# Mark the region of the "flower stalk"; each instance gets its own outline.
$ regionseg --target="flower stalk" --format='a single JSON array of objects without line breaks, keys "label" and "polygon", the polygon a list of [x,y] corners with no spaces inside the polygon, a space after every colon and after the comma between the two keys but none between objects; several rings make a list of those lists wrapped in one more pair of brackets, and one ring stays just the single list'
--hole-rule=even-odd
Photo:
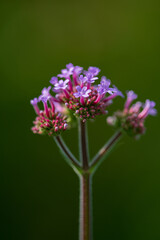
[{"label": "flower stalk", "polygon": [[89,158],[88,139],[87,127],[86,123],[80,120],[79,123],[79,146],[80,158],[82,165],[82,170],[83,170],[79,177],[80,179],[80,210],[79,229],[79,240],[92,240],[92,199],[91,201],[92,195],[92,176],[88,170],[89,170]]},{"label": "flower stalk", "polygon": [[80,175],[79,180],[80,178],[80,210],[79,227],[79,240],[92,240],[92,174],[88,173]]},{"label": "flower stalk", "polygon": [[[60,74],[51,78],[50,82],[53,86],[53,89],[51,86],[43,88],[41,95],[37,98],[30,101],[37,115],[32,128],[34,134],[53,136],[56,143],[64,156],[66,161],[73,169],[79,177],[80,181],[80,199],[79,240],[93,240],[92,229],[92,179],[93,175],[103,161],[105,157],[108,157],[109,153],[122,137],[124,132],[130,136],[136,139],[145,133],[145,120],[149,115],[154,116],[158,113],[155,107],[155,102],[147,99],[144,104],[138,101],[134,105],[133,102],[138,97],[132,90],[127,92],[127,98],[123,110],[119,110],[107,118],[107,123],[117,129],[117,131],[106,144],[102,147],[91,161],[89,157],[87,122],[90,119],[94,119],[100,115],[106,115],[108,112],[108,106],[111,105],[114,99],[119,96],[124,97],[122,93],[115,85],[111,85],[111,81],[104,76],[101,76],[99,84],[94,84],[99,78],[100,69],[96,67],[89,67],[87,71],[83,70],[83,68],[70,63],[66,65],[66,69],[62,69]],[[62,133],[73,126],[75,117],[78,119],[79,133],[79,160],[73,155],[63,140],[61,136]],[[39,102],[43,102],[44,106],[42,110],[38,106]],[[51,89],[54,93],[50,93]]]},{"label": "flower stalk", "polygon": [[93,174],[101,164],[105,157],[110,153],[113,148],[118,142],[121,139],[122,135],[122,130],[121,132],[120,130],[116,132],[106,143],[99,151],[95,156],[90,164],[90,170]]},{"label": "flower stalk", "polygon": [[86,122],[84,122],[81,120],[79,120],[79,147],[80,159],[82,166],[83,170],[86,171],[88,170],[89,164],[89,157],[88,140],[87,127]]},{"label": "flower stalk", "polygon": [[79,171],[81,169],[81,165],[80,164],[73,154],[71,152],[64,142],[62,138],[63,137],[57,136],[55,137],[54,138],[54,139],[59,148],[64,156],[68,164],[75,170]]},{"label": "flower stalk", "polygon": [[87,127],[86,123],[82,121],[79,121],[79,143],[80,161],[78,161],[70,151],[66,145],[61,137],[59,136],[54,137],[55,140],[58,146],[61,150],[66,159],[68,164],[72,167],[79,177],[80,183],[80,204],[79,227],[79,240],[91,240],[93,239],[93,235],[92,231],[93,227],[92,225],[93,221],[92,216],[92,180],[93,174],[97,169],[98,167],[102,162],[107,153],[111,152],[110,151],[116,144],[120,139],[122,135],[122,131],[119,131],[100,149],[96,156],[92,159],[91,163],[90,164],[89,157],[88,140]]}]

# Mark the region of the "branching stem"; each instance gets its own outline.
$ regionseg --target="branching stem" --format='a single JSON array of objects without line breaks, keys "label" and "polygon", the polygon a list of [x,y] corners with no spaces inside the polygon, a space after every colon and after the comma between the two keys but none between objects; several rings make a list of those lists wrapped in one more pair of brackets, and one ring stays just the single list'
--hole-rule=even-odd
[{"label": "branching stem", "polygon": [[80,158],[80,162],[78,161],[70,151],[66,145],[61,137],[59,136],[54,137],[55,140],[58,146],[66,158],[67,161],[72,167],[78,175],[80,180],[80,207],[79,230],[79,240],[93,240],[92,231],[92,178],[93,174],[97,169],[98,167],[102,162],[104,158],[110,151],[115,145],[118,142],[122,135],[121,131],[116,132],[116,134],[101,148],[97,154],[90,163],[89,160],[88,141],[87,128],[86,123],[80,120],[79,121],[79,146]]},{"label": "branching stem", "polygon": [[123,132],[119,131],[115,133],[99,151],[95,156],[91,162],[90,164],[90,168],[91,172],[95,172],[100,164],[101,164],[104,159],[105,156],[106,158],[106,154],[109,154],[111,150],[116,144],[120,139],[122,137],[122,133]]},{"label": "branching stem", "polygon": [[69,164],[70,165],[73,167],[73,166],[77,168],[78,169],[82,168],[81,167],[80,163],[78,161],[70,151],[69,149],[64,142],[61,136],[56,136],[55,139],[55,141],[65,157],[67,157],[67,161]]}]

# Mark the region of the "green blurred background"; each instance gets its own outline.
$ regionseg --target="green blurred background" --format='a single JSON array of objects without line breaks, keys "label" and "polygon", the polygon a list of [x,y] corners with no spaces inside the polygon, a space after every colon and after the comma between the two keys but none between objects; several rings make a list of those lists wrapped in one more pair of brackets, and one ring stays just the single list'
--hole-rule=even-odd
[{"label": "green blurred background", "polygon": [[[0,71],[2,87],[0,97],[1,101],[1,132],[3,137],[1,138],[2,156],[0,163],[1,222],[0,239],[5,240],[23,240],[78,239],[79,184],[77,176],[67,165],[60,154],[52,138],[34,135],[30,130],[35,115],[29,100],[39,95],[42,88],[48,85],[48,81],[70,62],[88,69],[88,66],[96,66],[102,69],[102,74],[110,78],[115,85],[124,92],[129,89],[133,89],[139,96],[139,100],[143,101],[147,98],[152,99],[157,102],[157,109],[159,109],[159,92],[160,84],[159,71],[160,49],[160,2],[155,0],[120,1],[116,0],[110,1],[101,0],[97,1],[37,1],[2,1],[0,5],[0,29],[1,67]],[[138,141],[125,137],[110,157],[99,169],[93,179],[94,215],[94,240],[160,240],[160,185],[159,122],[159,117],[147,119],[147,133]],[[94,122],[89,122],[89,135],[91,155],[95,153],[114,131],[105,124],[105,117],[100,117]],[[77,129],[72,129],[64,134],[64,138],[75,154],[77,154]],[[122,108],[123,100],[117,98],[110,110],[111,114],[114,109]]]}]

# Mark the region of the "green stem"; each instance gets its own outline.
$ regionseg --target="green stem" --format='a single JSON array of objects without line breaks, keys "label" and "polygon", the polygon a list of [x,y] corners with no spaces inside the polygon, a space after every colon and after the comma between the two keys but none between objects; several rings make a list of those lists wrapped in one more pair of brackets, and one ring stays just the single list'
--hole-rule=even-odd
[{"label": "green stem", "polygon": [[80,217],[79,222],[80,226],[79,231],[79,240],[92,240],[92,175],[88,173],[80,176]]},{"label": "green stem", "polygon": [[86,123],[80,120],[79,121],[79,146],[80,158],[82,165],[83,170],[88,170],[89,164],[89,158],[88,143],[88,139],[87,128]]},{"label": "green stem", "polygon": [[77,159],[74,156],[70,151],[66,145],[63,140],[60,136],[56,136],[55,138],[54,136],[55,141],[60,149],[62,153],[66,158],[65,158],[69,165],[71,165],[72,168],[74,168],[74,170],[81,170],[81,166]]},{"label": "green stem", "polygon": [[79,235],[79,239],[82,240],[92,240],[92,202],[91,198],[92,192],[92,176],[89,172],[89,158],[88,143],[87,128],[86,123],[82,122],[84,121],[79,121],[79,146],[80,158],[82,165],[82,173],[78,176],[80,176],[80,206]]},{"label": "green stem", "polygon": [[104,159],[104,156],[105,158],[107,154],[108,155],[113,148],[120,139],[122,137],[122,133],[123,132],[119,131],[115,133],[111,138],[99,151],[96,155],[91,162],[90,167],[90,172],[94,173],[97,169]]},{"label": "green stem", "polygon": [[54,138],[57,144],[66,158],[67,161],[72,167],[75,171],[79,177],[80,181],[80,208],[79,231],[79,240],[93,240],[92,229],[92,178],[93,174],[97,169],[98,167],[102,162],[104,158],[110,151],[115,145],[118,142],[122,135],[122,131],[119,131],[104,145],[93,159],[91,163],[89,165],[89,157],[87,133],[87,128],[86,123],[82,122],[84,121],[79,121],[79,148],[81,164],[77,160],[70,151],[60,136],[58,136]]}]

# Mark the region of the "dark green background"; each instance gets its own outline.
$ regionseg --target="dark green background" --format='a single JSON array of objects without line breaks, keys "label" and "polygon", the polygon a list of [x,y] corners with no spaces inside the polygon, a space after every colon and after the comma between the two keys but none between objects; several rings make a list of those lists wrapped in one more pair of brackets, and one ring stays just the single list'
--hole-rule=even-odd
[{"label": "dark green background", "polygon": [[[0,208],[1,223],[0,240],[23,240],[78,239],[78,199],[79,185],[78,178],[63,160],[52,138],[33,135],[30,130],[35,114],[29,102],[34,97],[39,95],[42,88],[47,85],[52,75],[56,75],[68,62],[88,68],[88,66],[97,66],[102,69],[102,73],[112,80],[115,85],[124,92],[129,89],[133,89],[139,96],[139,100],[143,101],[147,98],[152,99],[157,102],[157,109],[159,109],[160,89],[159,65],[160,55],[160,2],[155,0],[114,1],[53,1],[8,1],[0,2],[0,48],[1,62],[0,66],[1,90],[0,96],[1,108],[1,139],[0,186],[1,203]],[[99,169],[94,178],[93,184],[94,210],[94,240],[160,240],[160,188],[159,117],[147,119],[147,133],[138,141],[125,137],[110,157]],[[91,155],[93,155],[114,131],[105,124],[105,116],[89,123],[89,135]],[[77,151],[77,130],[73,129],[63,135],[75,154]],[[114,109],[122,108],[123,101],[118,97],[110,110],[111,114]]]}]

